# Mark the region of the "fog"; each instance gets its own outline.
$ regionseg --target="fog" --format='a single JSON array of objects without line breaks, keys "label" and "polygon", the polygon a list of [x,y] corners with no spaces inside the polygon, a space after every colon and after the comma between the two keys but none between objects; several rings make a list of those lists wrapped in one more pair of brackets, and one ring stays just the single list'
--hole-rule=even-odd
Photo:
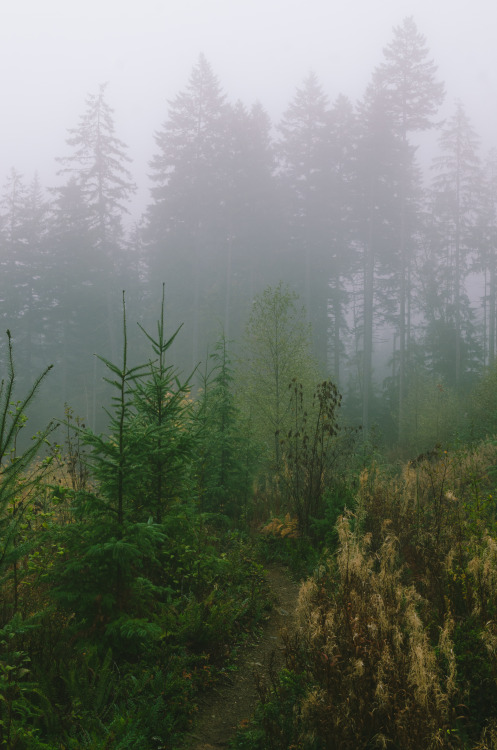
[{"label": "fog", "polygon": [[[34,750],[42,748],[156,750],[184,747],[279,748],[497,748],[497,228],[497,0],[0,0],[0,749]],[[281,643],[273,635],[282,625],[286,634]]]},{"label": "fog", "polygon": [[305,76],[313,69],[332,101],[341,91],[354,100],[359,99],[393,31],[405,16],[412,15],[427,44],[447,88],[447,107],[456,99],[462,99],[479,135],[492,146],[497,126],[497,72],[494,31],[497,11],[492,0],[383,0],[379,3],[363,0],[341,3],[322,0],[90,0],[84,2],[61,0],[3,0],[0,18],[0,63],[2,87],[2,116],[0,122],[0,174],[14,167],[29,178],[36,169],[43,185],[55,182],[56,165],[53,157],[64,155],[67,129],[75,127],[84,107],[85,96],[104,82],[109,82],[108,99],[115,112],[118,136],[128,144],[133,162],[132,170],[140,188],[136,211],[147,198],[147,164],[154,150],[153,134],[167,117],[167,102],[183,87],[200,52],[204,53],[230,100],[240,99],[248,105],[259,99],[274,121],[278,119]]},{"label": "fog", "polygon": [[[68,400],[92,425],[99,418],[101,369],[91,355],[119,356],[121,289],[127,290],[131,320],[154,324],[162,280],[165,284],[168,327],[185,326],[172,351],[177,365],[188,372],[203,360],[223,328],[238,354],[255,296],[282,281],[303,300],[312,329],[312,352],[323,374],[331,375],[343,392],[352,419],[366,427],[379,422],[392,439],[404,432],[409,408],[417,412],[425,383],[467,394],[497,358],[497,164],[487,154],[497,143],[497,72],[494,33],[496,15],[490,2],[388,0],[381,3],[273,0],[104,1],[76,4],[61,0],[20,0],[2,7],[0,35],[3,104],[0,122],[0,271],[0,318],[18,337],[23,376],[28,383],[40,367],[55,361],[55,387],[43,406],[47,412]],[[414,111],[400,113],[404,94]],[[400,54],[392,54],[393,39],[402,39]]]}]

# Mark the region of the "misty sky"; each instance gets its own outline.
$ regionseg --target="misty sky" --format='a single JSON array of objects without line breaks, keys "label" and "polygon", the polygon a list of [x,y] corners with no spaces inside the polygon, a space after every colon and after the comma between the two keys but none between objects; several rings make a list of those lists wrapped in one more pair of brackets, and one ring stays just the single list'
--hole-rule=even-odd
[{"label": "misty sky", "polygon": [[117,135],[129,145],[135,179],[142,184],[154,147],[153,134],[167,117],[167,100],[184,87],[200,52],[206,55],[230,100],[239,98],[249,105],[258,98],[275,120],[310,70],[314,70],[332,100],[340,91],[357,100],[363,93],[374,67],[381,61],[383,48],[392,39],[392,28],[410,14],[424,35],[442,79],[446,82],[448,104],[460,97],[476,129],[488,146],[497,146],[497,47],[495,39],[497,8],[493,0],[277,0],[0,0],[0,61],[2,97],[0,124],[0,182],[14,166],[30,181],[36,169],[43,184],[54,184],[56,167],[54,157],[64,155],[67,129],[76,126],[88,92],[96,92],[99,84],[108,81],[107,99],[115,111]]}]

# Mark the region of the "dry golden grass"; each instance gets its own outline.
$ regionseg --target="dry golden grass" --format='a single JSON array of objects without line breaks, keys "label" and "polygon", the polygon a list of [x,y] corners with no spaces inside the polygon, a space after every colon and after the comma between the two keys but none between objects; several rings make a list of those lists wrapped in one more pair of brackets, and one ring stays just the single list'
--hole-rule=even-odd
[{"label": "dry golden grass", "polygon": [[287,537],[293,539],[298,538],[298,522],[296,518],[292,518],[288,512],[284,517],[283,521],[276,517],[262,527],[261,532],[263,535],[270,536],[274,536],[283,538]]},{"label": "dry golden grass", "polygon": [[440,732],[450,726],[450,701],[455,688],[455,667],[451,637],[453,624],[449,616],[440,632],[437,649],[444,657],[444,667],[431,644],[428,629],[420,613],[428,607],[413,585],[405,585],[398,554],[398,540],[390,532],[390,524],[384,524],[382,543],[377,553],[372,550],[371,535],[362,537],[352,531],[350,518],[342,518],[338,525],[340,544],[336,561],[331,562],[328,572],[319,579],[307,581],[301,588],[297,613],[302,647],[313,660],[312,670],[317,682],[309,692],[301,707],[304,725],[318,727],[320,736],[327,738],[326,747],[334,748],[377,747],[427,748],[439,746]]},{"label": "dry golden grass", "polygon": [[[490,698],[485,708],[471,698],[484,674],[489,691],[497,688],[497,540],[491,467],[497,464],[497,447],[487,444],[475,450],[452,455],[446,453],[406,466],[396,478],[382,475],[375,467],[361,474],[356,511],[338,521],[339,546],[336,555],[301,587],[298,607],[299,645],[294,647],[293,662],[309,675],[309,688],[300,708],[302,738],[317,734],[326,749],[389,747],[410,750],[465,747],[480,750],[497,747],[497,719],[494,723]],[[464,646],[465,627],[470,628],[474,646]],[[463,659],[463,671],[459,673],[458,653]],[[481,646],[479,656],[467,650]],[[468,734],[463,743],[460,731]]]}]

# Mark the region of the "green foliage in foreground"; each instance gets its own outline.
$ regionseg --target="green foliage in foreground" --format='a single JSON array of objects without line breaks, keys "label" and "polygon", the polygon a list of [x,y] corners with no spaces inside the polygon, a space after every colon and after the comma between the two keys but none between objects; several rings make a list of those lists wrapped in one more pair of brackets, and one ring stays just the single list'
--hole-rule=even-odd
[{"label": "green foliage in foreground", "polygon": [[[302,589],[298,637],[286,643],[286,668],[263,694],[253,722],[233,743],[236,748],[315,749],[392,747],[406,749],[441,747],[480,750],[497,746],[497,714],[493,698],[497,677],[496,603],[497,599],[496,448],[490,439],[474,450],[448,454],[439,446],[410,462],[396,477],[373,466],[363,472],[353,493],[350,467],[368,463],[356,453],[356,434],[344,429],[338,418],[339,395],[330,381],[320,383],[308,410],[299,379],[285,385],[286,432],[277,437],[279,472],[265,486],[261,478],[269,470],[263,430],[256,436],[250,414],[238,409],[226,341],[220,341],[211,360],[213,368],[196,400],[167,359],[177,333],[165,337],[163,303],[155,335],[143,332],[151,348],[150,360],[131,368],[124,307],[121,363],[102,358],[113,393],[106,434],[95,434],[66,408],[66,446],[53,446],[49,458],[36,462],[52,428],[37,435],[27,450],[18,451],[18,436],[45,372],[19,401],[10,336],[7,374],[0,388],[0,746],[8,749],[174,750],[194,719],[198,693],[213,686],[227,667],[233,646],[260,622],[267,604],[260,560],[280,559],[311,578]],[[484,434],[493,427],[492,373],[474,398],[488,416]],[[247,533],[262,522],[283,532],[264,536],[254,548]],[[422,419],[417,437],[433,433]]]},{"label": "green foliage in foreground", "polygon": [[[108,414],[108,434],[94,434],[66,409],[67,447],[54,446],[51,457],[38,466],[33,461],[48,437],[48,430],[36,437],[31,448],[17,456],[16,438],[41,377],[25,398],[12,407],[15,379],[12,355],[8,376],[0,390],[0,433],[2,452],[0,487],[0,746],[12,750],[103,748],[153,750],[173,748],[194,718],[197,693],[216,682],[226,667],[232,646],[257,624],[267,607],[264,577],[245,538],[230,529],[229,517],[213,512],[201,512],[198,506],[199,446],[209,418],[220,420],[214,409],[200,422],[193,411],[189,388],[166,363],[166,354],[175,336],[166,339],[162,314],[156,336],[146,335],[152,348],[151,360],[142,366],[128,366],[126,318],[123,314],[123,356],[119,366],[103,358],[114,395]],[[211,478],[203,465],[203,476],[209,487],[226,492],[222,477]]]}]

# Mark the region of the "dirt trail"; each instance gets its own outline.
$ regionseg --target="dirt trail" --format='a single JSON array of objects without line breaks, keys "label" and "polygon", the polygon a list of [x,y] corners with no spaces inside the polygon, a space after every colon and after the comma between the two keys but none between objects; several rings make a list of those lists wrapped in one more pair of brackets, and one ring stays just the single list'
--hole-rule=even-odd
[{"label": "dirt trail", "polygon": [[260,637],[245,647],[237,660],[237,672],[233,674],[230,682],[219,686],[199,704],[199,712],[194,729],[186,739],[185,750],[219,750],[227,747],[241,721],[250,718],[258,699],[255,681],[255,674],[267,676],[270,665],[278,669],[283,665],[283,646],[280,634],[283,629],[293,630],[294,624],[294,616],[300,584],[292,581],[284,566],[272,565],[267,567],[267,577],[271,590],[274,607]]}]

